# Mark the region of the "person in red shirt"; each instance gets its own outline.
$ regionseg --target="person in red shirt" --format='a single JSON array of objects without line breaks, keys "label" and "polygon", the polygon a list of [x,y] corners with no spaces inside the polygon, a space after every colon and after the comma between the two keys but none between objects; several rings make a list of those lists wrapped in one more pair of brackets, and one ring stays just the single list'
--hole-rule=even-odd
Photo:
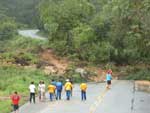
[{"label": "person in red shirt", "polygon": [[20,97],[16,91],[15,91],[13,95],[11,97],[12,102],[14,111],[14,113],[18,113],[19,111],[19,105]]}]

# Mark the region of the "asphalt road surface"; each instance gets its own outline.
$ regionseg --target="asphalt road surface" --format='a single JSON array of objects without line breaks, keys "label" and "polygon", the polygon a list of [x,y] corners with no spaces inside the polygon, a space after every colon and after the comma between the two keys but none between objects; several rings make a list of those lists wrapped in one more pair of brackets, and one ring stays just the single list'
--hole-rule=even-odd
[{"label": "asphalt road surface", "polygon": [[46,38],[38,35],[37,33],[40,31],[38,29],[34,29],[32,30],[18,30],[18,33],[23,36],[26,37],[28,37],[38,39],[45,40]]},{"label": "asphalt road surface", "polygon": [[87,101],[81,101],[80,96],[80,92],[79,85],[77,84],[75,85],[73,93],[73,96],[70,101],[67,101],[65,96],[65,92],[63,90],[63,96],[61,101],[57,101],[55,100],[52,102],[49,101],[49,96],[47,93],[46,97],[46,101],[44,102],[40,102],[37,100],[35,104],[31,103],[32,104],[28,103],[20,107],[20,113],[150,113],[150,94],[148,93],[141,92],[137,91],[134,90],[134,82],[132,81],[113,81],[111,90],[106,90],[105,87],[105,83],[88,83],[87,97]]}]

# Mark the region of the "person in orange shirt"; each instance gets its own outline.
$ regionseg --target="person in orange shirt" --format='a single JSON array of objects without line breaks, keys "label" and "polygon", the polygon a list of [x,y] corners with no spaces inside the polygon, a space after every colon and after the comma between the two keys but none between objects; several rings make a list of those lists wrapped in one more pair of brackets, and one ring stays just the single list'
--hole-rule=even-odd
[{"label": "person in orange shirt", "polygon": [[84,100],[86,100],[86,96],[87,84],[85,83],[81,83],[80,87],[81,91],[81,98],[82,102]]},{"label": "person in orange shirt", "polygon": [[67,79],[64,87],[65,88],[67,100],[70,100],[71,92],[71,91],[73,88],[73,86],[69,80],[70,79]]},{"label": "person in orange shirt", "polygon": [[51,84],[48,86],[48,90],[50,97],[50,101],[53,101],[53,99],[55,92],[56,86],[55,86]]}]

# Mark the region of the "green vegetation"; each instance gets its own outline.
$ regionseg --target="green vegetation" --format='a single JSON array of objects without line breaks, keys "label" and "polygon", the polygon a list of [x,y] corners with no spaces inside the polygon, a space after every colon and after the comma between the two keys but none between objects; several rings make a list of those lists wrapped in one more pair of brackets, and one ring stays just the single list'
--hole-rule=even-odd
[{"label": "green vegetation", "polygon": [[[6,100],[4,101],[0,101],[0,104],[1,110],[0,113],[10,113],[10,109],[12,112],[11,101],[10,100]],[[6,109],[1,109],[3,108],[4,108]]]},{"label": "green vegetation", "polygon": [[129,75],[125,77],[127,80],[149,80],[150,82],[150,69],[140,69],[142,70],[138,70],[129,74]]},{"label": "green vegetation", "polygon": [[1,24],[0,29],[0,40],[5,40],[13,37],[16,33],[17,26],[15,22],[13,22],[15,21],[10,18],[4,18],[0,20],[0,26]]},{"label": "green vegetation", "polygon": [[8,40],[0,41],[0,46],[2,53],[0,55],[1,59],[5,61],[6,62],[19,63],[23,65],[35,64],[37,63],[39,59],[38,58],[38,53],[40,50],[40,48],[42,48],[46,47],[47,43],[46,41],[36,40],[37,39],[25,38],[20,36],[16,36],[13,38]]},{"label": "green vegetation", "polygon": [[113,62],[117,64],[132,64],[142,62],[147,64],[150,60],[150,56],[149,52],[150,44],[150,37],[149,39],[150,31],[150,20],[149,22],[150,14],[150,7],[149,9],[150,4],[149,0],[105,0],[46,0],[42,0],[39,6],[39,10],[41,23],[42,27],[49,36],[49,40],[50,46],[56,50],[60,55],[64,55],[69,56],[72,58],[78,58],[78,59],[90,62],[97,64],[109,62]]},{"label": "green vegetation", "polygon": [[[0,64],[1,62],[0,69],[0,97],[4,97],[8,96],[14,92],[15,90],[19,92],[22,95],[28,95],[28,86],[32,80],[36,82],[36,84],[40,81],[38,80],[43,80],[47,83],[49,79],[48,76],[45,76],[43,71],[41,70],[35,69],[31,67],[30,68],[32,69],[30,69],[15,65],[13,67],[13,64],[30,65],[37,63],[39,59],[38,60],[38,56],[39,48],[43,48],[42,47],[47,45],[45,41],[36,40],[36,39],[25,38],[17,35],[16,30],[17,32],[17,25],[13,19],[5,16],[6,17],[2,17],[0,21],[1,26],[0,27]],[[9,113],[11,108],[11,103],[9,99],[7,100],[0,100],[0,108],[7,108],[2,110],[0,110],[0,113]],[[26,99],[22,99],[22,103]]]},{"label": "green vegetation", "polygon": [[[1,97],[5,96],[4,97],[8,96],[9,98],[10,94],[11,94],[15,91],[17,91],[22,95],[22,101],[26,100],[23,96],[28,96],[28,87],[31,81],[35,81],[36,87],[39,81],[40,80],[44,80],[47,84],[49,80],[48,76],[44,75],[43,71],[35,69],[26,69],[21,67],[11,66],[0,66],[0,95]],[[7,108],[2,110],[1,109],[0,113],[6,113],[10,112],[11,106],[10,107],[11,103],[12,102],[5,100],[1,100],[0,103],[0,108]]]},{"label": "green vegetation", "polygon": [[3,17],[11,17],[17,21],[15,22],[21,23],[19,24],[24,24],[28,25],[32,27],[34,27],[38,25],[38,19],[37,21],[38,16],[36,7],[40,0],[0,0],[0,18]]},{"label": "green vegetation", "polygon": [[[40,50],[40,48],[44,48],[47,44],[47,42],[39,40],[28,38],[23,37],[19,36],[16,35],[16,28],[14,27],[10,27],[13,25],[9,23],[12,21],[7,21],[6,24],[3,22],[2,22],[4,26],[1,26],[0,28],[2,28],[4,29],[3,31],[0,29],[1,30],[3,34],[5,30],[7,34],[8,35],[2,36],[1,35],[0,42],[0,64],[1,62],[0,69],[0,97],[9,97],[14,91],[18,91],[22,96],[21,102],[22,104],[29,99],[26,99],[29,97],[24,98],[24,96],[28,96],[28,87],[31,81],[35,81],[36,84],[36,86],[39,81],[40,80],[44,80],[47,84],[50,79],[50,77],[45,75],[43,71],[39,69],[37,69],[33,66],[27,67],[28,68],[22,67],[23,66],[32,65],[37,63],[39,60],[38,54]],[[0,112],[1,113],[9,113],[12,108],[10,99],[6,100],[0,100],[0,108],[7,108],[5,109],[1,109]],[[21,66],[17,66],[19,63]]]},{"label": "green vegetation", "polygon": [[[84,81],[86,77],[82,77],[79,73],[75,73],[74,70],[78,67],[83,67],[89,65],[99,66],[105,69],[111,68],[113,71],[123,73],[125,75],[124,79],[145,80],[150,80],[150,54],[149,50],[150,46],[150,20],[149,22],[150,14],[150,0],[77,0],[9,0],[0,0],[0,71],[0,96],[8,96],[16,90],[24,96],[28,94],[28,86],[33,79],[37,85],[40,79],[47,82],[55,76],[56,80],[60,78],[54,75],[46,76],[41,69],[34,68],[34,64],[36,65],[40,62],[39,55],[40,50],[47,48],[51,48],[53,50],[60,56],[66,56],[75,62],[71,68],[61,79],[72,78],[76,82]],[[49,40],[38,40],[29,38],[25,38],[17,35],[17,29],[22,27],[25,23],[27,26],[40,28],[43,34],[47,36]],[[0,113],[9,113],[11,108],[10,104],[10,100],[0,101],[0,108],[7,108],[0,111]],[[89,75],[94,76],[94,72],[89,71]],[[25,68],[25,66],[31,66],[31,68]],[[143,64],[148,66],[142,67]],[[136,66],[140,66],[137,69]]]}]

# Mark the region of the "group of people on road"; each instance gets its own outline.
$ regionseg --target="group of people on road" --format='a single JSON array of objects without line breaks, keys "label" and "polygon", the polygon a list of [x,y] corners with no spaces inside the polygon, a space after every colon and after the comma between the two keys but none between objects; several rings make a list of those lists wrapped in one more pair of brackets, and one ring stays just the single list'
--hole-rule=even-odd
[{"label": "group of people on road", "polygon": [[[53,101],[53,99],[60,100],[61,100],[63,87],[63,83],[61,81],[57,81],[57,82],[53,80],[52,80],[51,84],[48,86],[48,90],[50,99],[50,101]],[[66,100],[70,100],[70,99],[72,95],[73,90],[73,86],[72,81],[71,81],[68,79],[67,78],[65,85],[64,84],[64,89],[66,93]],[[87,84],[86,83],[82,83],[80,86],[81,92],[81,100],[86,100],[86,94]]]},{"label": "group of people on road", "polygon": [[[73,84],[71,80],[69,79],[67,79],[65,84],[63,85],[62,81],[59,80],[59,81],[52,80],[48,86],[47,88],[48,90],[50,102],[51,101],[55,100],[54,99],[59,100],[63,99],[62,98],[61,94],[62,96],[63,87],[64,85],[64,89],[66,93],[66,100],[70,100],[71,96],[72,96],[73,88]],[[46,90],[46,86],[44,82],[45,81],[40,81],[38,85],[38,93],[39,101],[44,101],[46,99],[45,94]],[[17,92],[16,90],[13,95],[11,97],[12,102],[14,111],[14,113],[18,113],[20,97]],[[32,103],[32,99],[34,104],[35,102],[36,87],[33,80],[29,86],[30,96],[29,100],[31,104]],[[87,99],[86,97],[87,85],[86,83],[82,83],[80,84],[81,96],[81,100],[83,101]],[[107,83],[106,88],[109,89],[110,89],[112,77],[112,70],[108,70],[106,74],[106,81]]]},{"label": "group of people on road", "polygon": [[[53,99],[60,100],[62,99],[63,84],[62,81],[59,80],[59,81],[52,80],[48,86],[47,88],[48,90],[50,102],[51,101],[55,100]],[[69,79],[67,79],[65,84],[64,85],[64,89],[66,93],[66,100],[70,100],[71,96],[72,96],[73,88],[73,84],[71,80]],[[46,86],[44,82],[45,81],[40,81],[38,85],[38,93],[39,101],[44,101],[45,99]],[[30,103],[32,103],[32,99],[34,104],[35,102],[36,86],[35,87],[34,82],[31,82],[30,86],[29,84],[30,96]],[[81,83],[80,87],[81,91],[81,100],[86,100],[86,94],[87,84],[85,83]]]}]

